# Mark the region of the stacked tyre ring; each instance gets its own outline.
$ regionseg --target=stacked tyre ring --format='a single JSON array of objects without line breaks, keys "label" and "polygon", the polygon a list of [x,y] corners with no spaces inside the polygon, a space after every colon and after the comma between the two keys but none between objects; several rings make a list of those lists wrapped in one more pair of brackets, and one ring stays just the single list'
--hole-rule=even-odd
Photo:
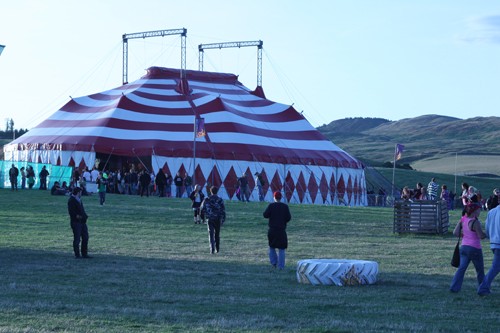
[{"label": "stacked tyre ring", "polygon": [[299,283],[318,285],[330,285],[345,286],[371,284],[375,283],[377,279],[378,269],[378,263],[373,261],[338,259],[307,259],[298,261],[297,270],[297,278]]}]

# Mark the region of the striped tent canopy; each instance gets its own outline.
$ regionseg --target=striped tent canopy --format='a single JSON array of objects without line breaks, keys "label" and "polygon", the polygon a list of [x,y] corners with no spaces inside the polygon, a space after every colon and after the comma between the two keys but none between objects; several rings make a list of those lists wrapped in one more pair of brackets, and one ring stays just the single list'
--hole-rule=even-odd
[{"label": "striped tent canopy", "polygon": [[187,172],[194,175],[195,181],[201,185],[216,185],[221,187],[220,194],[227,199],[235,198],[237,177],[247,174],[253,199],[258,198],[254,176],[257,171],[264,177],[265,199],[271,200],[273,191],[282,191],[289,202],[323,204],[366,205],[366,189],[363,166],[360,162],[338,147],[316,130],[293,106],[277,103],[266,99],[261,86],[252,91],[240,83],[236,75],[188,70],[183,73],[177,69],[150,67],[142,78],[114,89],[87,96],[72,99],[47,119],[24,135],[4,147],[5,159],[49,163],[56,165],[94,165],[96,154],[149,157],[155,174],[160,167],[170,174]]}]

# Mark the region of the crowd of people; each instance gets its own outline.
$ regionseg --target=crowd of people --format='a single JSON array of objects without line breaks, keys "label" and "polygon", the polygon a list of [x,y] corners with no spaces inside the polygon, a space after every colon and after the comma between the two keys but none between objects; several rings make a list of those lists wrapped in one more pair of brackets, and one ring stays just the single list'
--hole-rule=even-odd
[{"label": "crowd of people", "polygon": [[[28,185],[28,189],[32,189],[35,183],[36,176],[33,167],[29,165],[26,167],[21,167],[20,171],[13,163],[9,171],[9,179],[11,186],[11,190],[16,191],[18,190],[19,176],[21,176],[21,189],[26,189],[26,185]],[[39,190],[47,190],[47,180],[49,173],[44,165],[38,175],[40,182]]]},{"label": "crowd of people", "polygon": [[456,194],[449,190],[446,184],[439,186],[434,176],[429,183],[425,186],[419,182],[416,185],[414,189],[411,189],[407,186],[404,187],[401,192],[401,199],[411,201],[430,200],[434,201],[441,200],[446,201],[448,210],[455,210],[455,200]]}]

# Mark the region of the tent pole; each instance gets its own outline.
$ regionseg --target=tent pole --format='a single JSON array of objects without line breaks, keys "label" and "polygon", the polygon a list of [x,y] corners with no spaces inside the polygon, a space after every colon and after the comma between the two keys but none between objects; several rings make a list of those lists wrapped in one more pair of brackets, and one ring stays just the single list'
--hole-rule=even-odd
[{"label": "tent pole", "polygon": [[196,134],[197,126],[197,119],[195,114],[194,118],[194,122],[193,139],[193,163],[192,182],[194,184],[196,184],[196,177],[195,173],[196,163],[196,142],[197,132]]},{"label": "tent pole", "polygon": [[106,167],[112,154],[114,150],[114,147],[113,147],[111,152],[108,156],[108,158],[104,166],[103,167],[103,171],[106,170]]}]

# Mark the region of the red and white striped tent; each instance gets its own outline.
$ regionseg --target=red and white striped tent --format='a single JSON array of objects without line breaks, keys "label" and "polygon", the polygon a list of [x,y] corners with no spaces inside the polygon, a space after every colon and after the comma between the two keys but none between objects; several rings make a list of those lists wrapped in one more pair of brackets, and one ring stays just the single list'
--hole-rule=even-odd
[{"label": "red and white striped tent", "polygon": [[[242,85],[236,75],[186,70],[182,80],[180,70],[152,66],[141,79],[107,91],[73,99],[47,119],[24,135],[4,147],[5,160],[48,163],[56,165],[95,165],[96,153],[114,155],[144,157],[150,158],[155,174],[160,167],[171,174],[187,172],[194,175],[195,182],[204,185],[210,183],[221,187],[220,193],[226,200],[235,198],[237,178],[247,173],[253,199],[257,200],[258,196],[253,175],[260,171],[265,179],[264,191],[266,200],[271,201],[273,191],[281,190],[290,203],[367,205],[364,169],[361,163],[327,139],[291,106],[267,100],[260,86],[254,92]],[[195,123],[204,123],[205,135],[195,139]]]}]

